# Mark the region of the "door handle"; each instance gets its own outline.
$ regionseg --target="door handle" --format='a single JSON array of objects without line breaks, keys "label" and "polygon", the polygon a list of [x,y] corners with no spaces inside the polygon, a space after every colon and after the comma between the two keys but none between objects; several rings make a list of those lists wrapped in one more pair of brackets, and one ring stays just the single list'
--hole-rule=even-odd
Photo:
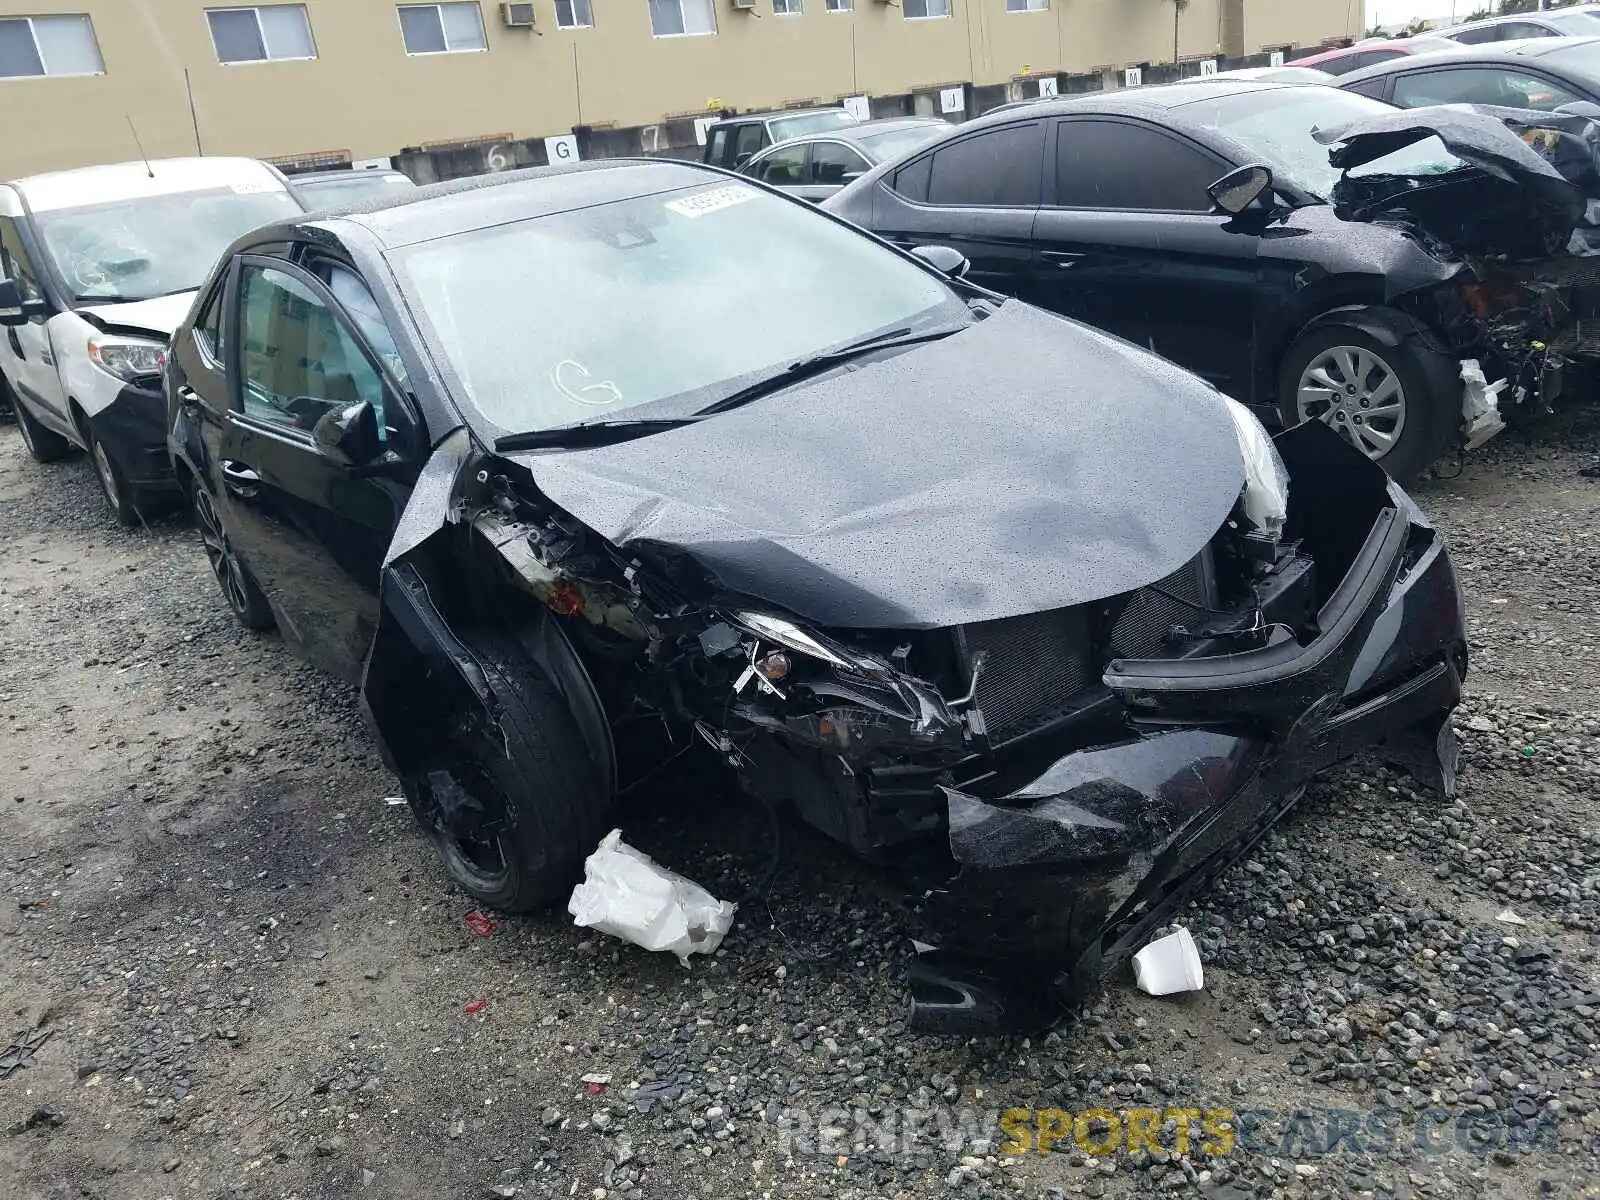
[{"label": "door handle", "polygon": [[250,498],[257,494],[261,480],[259,475],[256,471],[245,465],[232,460],[222,460],[222,473],[225,485],[229,491],[243,498]]}]

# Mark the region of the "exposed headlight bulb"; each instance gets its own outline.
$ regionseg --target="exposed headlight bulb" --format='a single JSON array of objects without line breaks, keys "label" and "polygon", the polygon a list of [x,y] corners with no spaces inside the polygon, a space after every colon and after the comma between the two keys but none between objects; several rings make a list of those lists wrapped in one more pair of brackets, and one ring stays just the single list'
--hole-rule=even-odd
[{"label": "exposed headlight bulb", "polygon": [[1233,421],[1245,471],[1244,514],[1256,530],[1275,541],[1281,536],[1286,522],[1289,484],[1288,472],[1267,430],[1248,408],[1232,398],[1224,396],[1224,402]]}]

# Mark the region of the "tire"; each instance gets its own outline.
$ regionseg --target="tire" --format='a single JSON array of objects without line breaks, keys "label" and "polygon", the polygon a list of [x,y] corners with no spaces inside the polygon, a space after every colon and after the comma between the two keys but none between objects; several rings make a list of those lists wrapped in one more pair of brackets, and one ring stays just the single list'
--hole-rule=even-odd
[{"label": "tire", "polygon": [[611,826],[614,807],[565,700],[526,653],[509,639],[480,634],[471,644],[498,708],[496,724],[480,710],[467,714],[449,736],[452,765],[409,778],[402,785],[415,813],[435,843],[454,882],[482,905],[509,911],[529,911],[563,901],[582,876],[584,861]]},{"label": "tire", "polygon": [[[1300,337],[1285,354],[1279,373],[1279,414],[1287,428],[1312,418],[1324,420],[1353,446],[1377,462],[1402,486],[1409,484],[1450,448],[1461,420],[1461,391],[1455,362],[1420,336],[1406,337],[1398,347],[1390,347],[1354,325],[1325,324]],[[1319,380],[1330,386],[1317,388]]]},{"label": "tire", "polygon": [[199,482],[193,484],[191,498],[194,517],[209,564],[230,609],[244,627],[253,631],[268,631],[276,628],[276,622],[269,603],[247,567],[234,552],[210,494]]},{"label": "tire", "polygon": [[24,443],[35,461],[43,463],[55,462],[65,457],[73,448],[70,440],[42,426],[19,399],[13,406]]},{"label": "tire", "polygon": [[103,494],[117,521],[125,527],[135,527],[142,523],[138,494],[128,483],[121,467],[99,439],[90,432],[84,437],[88,445],[88,455]]}]

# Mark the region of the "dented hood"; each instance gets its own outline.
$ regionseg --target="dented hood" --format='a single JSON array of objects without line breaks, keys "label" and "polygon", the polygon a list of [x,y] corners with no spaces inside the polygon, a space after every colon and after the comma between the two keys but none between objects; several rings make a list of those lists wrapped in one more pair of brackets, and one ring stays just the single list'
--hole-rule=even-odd
[{"label": "dented hood", "polygon": [[1571,169],[1589,154],[1578,129],[1592,126],[1587,118],[1484,106],[1444,105],[1397,111],[1312,133],[1319,142],[1336,147],[1328,155],[1331,165],[1349,172],[1433,136],[1467,167],[1444,174],[1370,173],[1342,178],[1330,197],[1341,218],[1362,221],[1385,215],[1410,217],[1424,231],[1461,250],[1544,253],[1565,242],[1586,210],[1584,172]]},{"label": "dented hood", "polygon": [[791,388],[696,424],[594,450],[514,455],[548,498],[601,535],[645,559],[691,560],[711,586],[770,602],[820,625],[851,628],[930,628],[1003,618],[1088,602],[1154,583],[1188,562],[1220,528],[1246,481],[1233,421],[1220,394],[1195,376],[1123,341],[1011,301],[993,316],[949,338]]},{"label": "dented hood", "polygon": [[80,305],[76,310],[81,316],[103,329],[151,334],[166,341],[184,319],[193,303],[195,292],[191,290],[145,300]]}]

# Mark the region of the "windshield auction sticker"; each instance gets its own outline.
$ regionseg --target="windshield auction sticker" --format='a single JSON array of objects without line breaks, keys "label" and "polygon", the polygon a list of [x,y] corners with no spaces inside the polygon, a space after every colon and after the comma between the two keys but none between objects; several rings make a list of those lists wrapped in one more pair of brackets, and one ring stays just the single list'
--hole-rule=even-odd
[{"label": "windshield auction sticker", "polygon": [[686,197],[666,202],[664,207],[683,216],[693,218],[734,206],[753,199],[756,194],[754,189],[741,185],[729,185],[698,192]]}]

